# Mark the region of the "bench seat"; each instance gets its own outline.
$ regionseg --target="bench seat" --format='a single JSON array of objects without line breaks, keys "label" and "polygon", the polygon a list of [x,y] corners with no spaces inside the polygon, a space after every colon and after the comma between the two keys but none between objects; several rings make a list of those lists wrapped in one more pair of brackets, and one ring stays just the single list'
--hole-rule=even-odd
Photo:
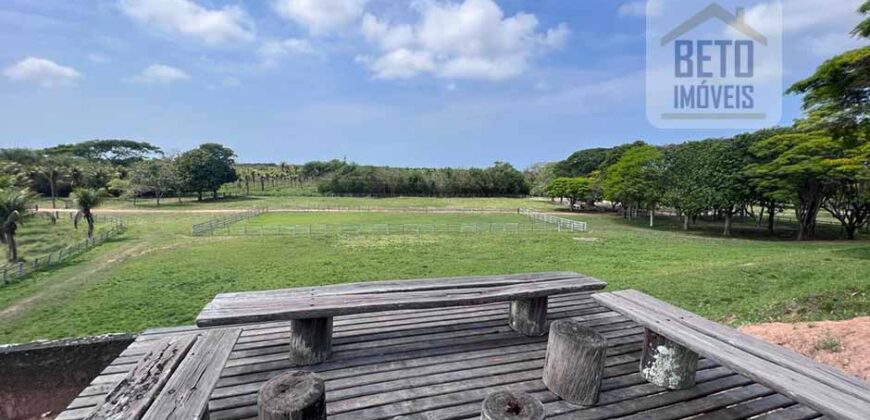
[{"label": "bench seat", "polygon": [[511,275],[443,278],[396,281],[378,281],[344,284],[314,288],[310,287],[252,292],[219,294],[203,309],[197,318],[197,325],[201,327],[292,320],[291,345],[291,360],[300,365],[319,363],[328,358],[331,351],[332,317],[342,315],[395,310],[418,309],[482,304],[511,301],[511,327],[527,335],[543,335],[546,331],[547,296],[604,289],[607,283],[573,272],[549,272]]},{"label": "bench seat", "polygon": [[[768,343],[671,305],[634,290],[595,294],[591,297],[603,305],[620,313],[645,327],[649,331],[693,352],[715,360],[721,364],[768,387],[835,419],[864,420],[870,418],[870,385],[858,379],[785,348]],[[645,344],[644,352],[650,348]],[[645,334],[648,341],[651,334]]]}]

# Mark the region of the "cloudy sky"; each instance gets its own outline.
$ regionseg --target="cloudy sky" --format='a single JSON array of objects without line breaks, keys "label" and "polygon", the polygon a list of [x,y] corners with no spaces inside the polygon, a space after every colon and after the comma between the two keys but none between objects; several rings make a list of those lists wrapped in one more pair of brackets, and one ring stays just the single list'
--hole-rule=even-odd
[{"label": "cloudy sky", "polygon": [[[169,151],[181,151],[206,141],[218,141],[234,148],[242,161],[289,161],[340,158],[371,164],[457,166],[485,165],[500,159],[522,167],[534,162],[560,159],[580,148],[614,145],[637,139],[659,144],[734,133],[727,131],[675,131],[654,129],[646,120],[644,109],[644,2],[625,0],[266,0],[255,2],[212,0],[3,0],[0,9],[0,147],[37,147],[96,138],[126,138],[150,141]],[[859,18],[854,12],[861,0],[784,0],[784,84],[808,75],[824,58],[861,44],[847,35]],[[799,115],[799,98],[786,98],[782,121],[786,124]]]}]

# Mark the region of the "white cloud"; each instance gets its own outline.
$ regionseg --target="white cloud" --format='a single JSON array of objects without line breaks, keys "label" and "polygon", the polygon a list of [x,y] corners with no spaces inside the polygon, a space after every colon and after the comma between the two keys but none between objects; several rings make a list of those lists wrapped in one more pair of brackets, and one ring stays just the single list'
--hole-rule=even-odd
[{"label": "white cloud", "polygon": [[367,0],[273,0],[272,5],[274,10],[282,17],[305,27],[313,34],[322,35],[356,22],[362,14]]},{"label": "white cloud", "polygon": [[[841,0],[833,2],[828,2],[821,8],[817,0],[791,0],[782,4],[782,31],[787,34],[794,33],[805,34],[809,31],[824,29],[837,29],[846,34],[860,19],[860,15],[856,11],[863,0]],[[771,17],[771,12],[778,10],[778,5],[774,3],[760,3],[746,10],[746,23],[761,33],[774,33],[780,23],[775,19]]]},{"label": "white cloud", "polygon": [[32,81],[38,83],[42,86],[47,88],[59,86],[67,86],[74,85],[77,80],[82,77],[81,73],[71,67],[63,66],[47,59],[35,57],[28,57],[4,69],[3,74],[12,81]]},{"label": "white cloud", "polygon": [[120,0],[120,8],[123,13],[141,23],[155,28],[166,33],[184,35],[197,39],[205,44],[214,46],[239,41],[249,41],[255,38],[253,22],[244,10],[237,6],[228,6],[218,9],[208,9],[190,0]]},{"label": "white cloud", "polygon": [[661,14],[662,8],[662,3],[658,0],[636,0],[621,4],[618,10],[618,15],[625,17],[636,17],[657,16]]},{"label": "white cloud", "polygon": [[426,73],[453,79],[472,79],[498,81],[514,77],[526,71],[533,56],[564,46],[570,33],[567,25],[562,24],[542,32],[537,31],[538,21],[534,15],[521,12],[507,18],[494,0],[465,0],[461,3],[446,3],[434,1],[418,3],[416,9],[420,16],[418,21],[412,24],[390,24],[368,14],[362,19],[361,30],[367,40],[377,45],[381,52],[379,58],[364,57],[358,61],[368,66],[376,78],[388,79],[407,78]]},{"label": "white cloud", "polygon": [[269,67],[276,65],[282,58],[292,55],[304,55],[313,54],[314,50],[309,41],[303,39],[291,38],[281,40],[272,40],[264,42],[257,50],[257,54],[260,58],[263,65]]},{"label": "white cloud", "polygon": [[183,70],[170,66],[159,64],[152,64],[146,68],[140,73],[130,78],[131,81],[139,83],[156,84],[168,84],[176,82],[189,80],[190,76]]}]

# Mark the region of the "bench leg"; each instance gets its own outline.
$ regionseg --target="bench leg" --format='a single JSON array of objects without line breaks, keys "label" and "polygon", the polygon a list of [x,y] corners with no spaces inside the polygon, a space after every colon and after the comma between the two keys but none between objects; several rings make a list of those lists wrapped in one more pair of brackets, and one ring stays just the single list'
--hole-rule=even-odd
[{"label": "bench leg", "polygon": [[684,389],[694,387],[697,368],[698,356],[697,354],[650,330],[645,328],[644,337],[644,343],[640,365],[640,370],[644,379],[653,384],[670,389]]},{"label": "bench leg", "polygon": [[306,366],[320,363],[328,359],[331,354],[331,342],[333,326],[333,317],[327,317],[325,318],[318,318],[294,320],[291,321],[291,333],[289,358],[293,366]]},{"label": "bench leg", "polygon": [[509,326],[516,331],[527,336],[540,336],[546,334],[548,330],[547,323],[548,297],[543,297],[517,300],[511,301]]}]

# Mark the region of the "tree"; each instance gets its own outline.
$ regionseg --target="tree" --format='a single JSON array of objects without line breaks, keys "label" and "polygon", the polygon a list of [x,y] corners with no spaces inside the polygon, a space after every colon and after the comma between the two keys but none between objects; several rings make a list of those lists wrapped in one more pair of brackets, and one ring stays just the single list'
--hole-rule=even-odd
[{"label": "tree", "polygon": [[574,211],[576,202],[583,200],[587,200],[591,193],[590,180],[584,177],[576,177],[572,178],[562,177],[551,181],[547,188],[548,194],[552,197],[567,198],[569,202],[569,210]]},{"label": "tree", "polygon": [[63,144],[45,150],[50,154],[76,156],[92,162],[107,162],[113,165],[127,166],[155,155],[162,155],[161,149],[149,143],[118,139],[111,139],[107,140],[93,140],[72,144]]},{"label": "tree", "polygon": [[56,201],[58,193],[58,183],[68,174],[69,168],[69,160],[62,156],[45,156],[38,164],[36,169],[37,175],[43,177],[49,185],[52,208],[56,208]]},{"label": "tree", "polygon": [[827,211],[842,224],[849,240],[855,239],[855,231],[870,219],[870,164],[870,143],[865,141],[862,145],[849,149],[844,149],[842,157],[828,161],[834,180],[830,188],[830,192],[823,201],[821,207]]},{"label": "tree", "polygon": [[9,188],[5,189],[0,189],[0,221],[2,224],[0,231],[0,240],[7,246],[7,260],[13,264],[18,261],[17,243],[15,238],[17,230],[21,220],[21,216],[26,210],[30,204],[31,197],[27,191],[22,191]]},{"label": "tree", "polygon": [[238,178],[234,166],[234,154],[233,150],[215,143],[206,143],[195,149],[186,152],[180,155],[177,160],[178,172],[183,184],[188,190],[197,192],[198,200],[202,201],[202,191],[212,191],[213,198],[217,198],[217,192],[223,184],[235,182]]},{"label": "tree", "polygon": [[817,214],[836,181],[833,164],[841,157],[844,150],[842,144],[823,132],[797,132],[776,135],[761,141],[752,146],[750,152],[762,163],[752,163],[747,168],[747,172],[760,189],[775,200],[794,205],[799,227],[798,240],[813,238]]},{"label": "tree", "polygon": [[663,157],[661,152],[655,147],[644,144],[635,146],[625,151],[621,158],[615,163],[607,168],[603,185],[605,197],[612,201],[619,202],[628,207],[628,217],[631,217],[631,210],[641,205],[645,205],[650,211],[650,227],[654,225],[654,211],[662,196],[662,169]]},{"label": "tree", "polygon": [[160,205],[160,200],[166,193],[177,190],[180,185],[180,179],[177,168],[174,162],[168,159],[157,159],[153,160],[143,161],[134,165],[129,175],[130,187],[138,192],[149,192],[154,194],[158,208]]},{"label": "tree", "polygon": [[711,161],[716,159],[716,155],[711,155],[708,151],[708,144],[704,142],[688,142],[683,144],[667,148],[664,154],[665,167],[664,182],[667,186],[663,195],[663,201],[681,213],[683,217],[683,229],[688,230],[690,220],[712,207],[710,198],[713,194],[710,190],[711,186],[709,180],[713,177]]},{"label": "tree", "polygon": [[[868,16],[856,26],[851,33],[854,36],[859,37],[870,38],[870,16]],[[870,0],[867,0],[859,7],[858,12],[863,15],[870,15]]]},{"label": "tree", "polygon": [[88,225],[87,235],[88,239],[93,239],[93,234],[95,221],[92,212],[93,209],[97,207],[101,203],[103,198],[99,190],[83,188],[79,188],[73,191],[72,196],[78,209],[78,210],[74,217],[74,227],[77,229],[80,219],[84,218]]},{"label": "tree", "polygon": [[602,163],[606,160],[611,149],[603,148],[595,148],[577,151],[564,160],[556,163],[554,168],[554,172],[557,177],[572,177],[585,176],[594,171],[599,170]]}]

